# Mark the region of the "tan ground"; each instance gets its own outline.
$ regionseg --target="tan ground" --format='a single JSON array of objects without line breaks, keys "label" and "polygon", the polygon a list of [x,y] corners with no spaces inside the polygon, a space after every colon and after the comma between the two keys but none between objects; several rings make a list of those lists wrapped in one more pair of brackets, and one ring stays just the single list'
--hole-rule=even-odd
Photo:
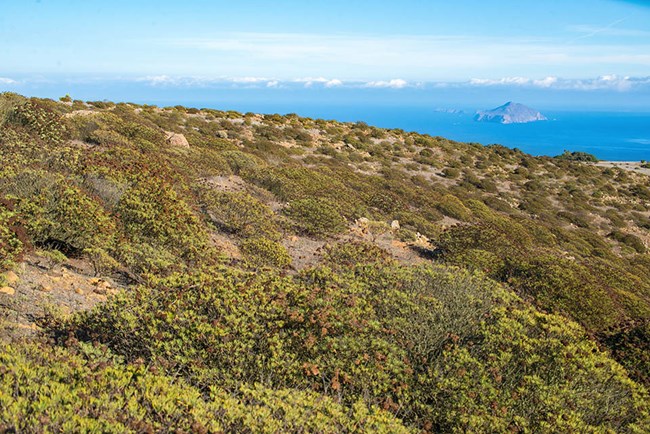
[{"label": "tan ground", "polygon": [[601,161],[597,163],[593,163],[595,166],[612,168],[613,167],[617,167],[623,169],[628,170],[647,175],[650,175],[650,168],[641,168],[642,162],[610,161]]},{"label": "tan ground", "polygon": [[123,289],[123,285],[108,277],[95,277],[91,264],[86,261],[70,259],[60,264],[56,264],[44,257],[34,254],[30,254],[12,270],[3,274],[7,287],[14,290],[0,292],[0,340],[12,340],[23,337],[31,337],[39,334],[40,326],[50,315],[68,315],[77,311],[90,309],[99,302],[105,301],[107,296],[114,294]]}]

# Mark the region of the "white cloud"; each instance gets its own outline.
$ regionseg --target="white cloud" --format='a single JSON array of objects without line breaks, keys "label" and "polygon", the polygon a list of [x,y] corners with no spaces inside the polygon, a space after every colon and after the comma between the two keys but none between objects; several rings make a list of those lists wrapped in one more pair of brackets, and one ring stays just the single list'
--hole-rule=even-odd
[{"label": "white cloud", "polygon": [[4,77],[0,77],[0,84],[13,85],[17,84],[19,83],[15,80],[8,78]]},{"label": "white cloud", "polygon": [[304,87],[308,88],[312,87],[316,84],[319,84],[329,88],[341,86],[344,85],[342,81],[338,79],[328,79],[324,77],[320,76],[321,77],[309,77],[299,78],[291,80],[296,83],[302,83]]},{"label": "white cloud", "polygon": [[233,77],[235,78],[230,78],[229,80],[235,83],[241,83],[246,84],[259,83],[268,82],[269,80],[270,79],[259,77]]},{"label": "white cloud", "polygon": [[558,78],[553,76],[549,76],[542,79],[534,79],[523,77],[507,77],[496,79],[489,79],[475,78],[471,79],[469,83],[476,86],[530,86],[546,88],[550,88],[558,82]]},{"label": "white cloud", "polygon": [[149,76],[139,78],[135,81],[141,81],[147,83],[152,86],[177,86],[190,85],[196,81],[188,77],[171,77],[168,75],[147,75]]},{"label": "white cloud", "polygon": [[[534,78],[518,76],[495,78],[473,78],[467,81],[435,81],[413,82],[398,78],[387,80],[347,80],[333,79],[320,76],[289,79],[268,78],[251,76],[235,77],[192,77],[161,75],[147,76],[135,79],[153,86],[196,87],[213,88],[256,88],[285,89],[294,87],[330,89],[335,88],[401,89],[408,88],[419,88],[423,89],[446,88],[480,87],[527,88],[586,91],[606,90],[610,91],[629,92],[640,90],[650,90],[650,76],[635,77],[612,74],[608,74],[593,78],[570,79],[553,76]],[[0,83],[5,83],[1,78]]]},{"label": "white cloud", "polygon": [[505,78],[493,79],[472,78],[470,81],[470,85],[485,86],[510,85],[526,85],[530,83],[530,79],[522,77],[503,77]]},{"label": "white cloud", "polygon": [[337,79],[333,79],[331,80],[330,80],[325,83],[325,87],[331,88],[334,87],[338,87],[343,85],[343,83],[341,80]]},{"label": "white cloud", "polygon": [[295,82],[299,83],[303,83],[304,87],[308,88],[313,86],[314,84],[318,83],[320,84],[329,82],[327,81],[329,80],[323,77],[317,77],[315,78],[311,77],[307,77],[305,78],[299,78],[292,80]]},{"label": "white cloud", "polygon": [[410,84],[406,80],[400,79],[392,79],[388,81],[372,81],[365,83],[365,87],[376,88],[389,88],[400,89],[408,86]]},{"label": "white cloud", "polygon": [[549,88],[556,84],[558,82],[558,78],[553,76],[549,76],[542,79],[533,80],[533,85],[544,88]]},{"label": "white cloud", "polygon": [[522,77],[508,77],[496,79],[490,79],[474,78],[469,81],[469,85],[474,86],[513,86],[568,90],[584,90],[582,91],[597,90],[630,91],[641,87],[650,86],[650,77],[638,77],[620,76],[613,74],[608,74],[596,78],[584,79],[565,79],[551,76],[541,79],[534,79]]}]

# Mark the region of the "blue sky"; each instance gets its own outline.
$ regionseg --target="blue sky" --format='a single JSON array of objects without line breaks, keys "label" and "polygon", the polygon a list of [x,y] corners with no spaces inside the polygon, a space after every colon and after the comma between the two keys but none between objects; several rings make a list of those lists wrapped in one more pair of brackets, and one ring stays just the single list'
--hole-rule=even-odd
[{"label": "blue sky", "polygon": [[650,1],[579,0],[563,1],[498,0],[493,2],[473,0],[440,1],[406,0],[396,1],[336,0],[317,2],[280,0],[272,1],[190,1],[0,0],[0,90],[37,91],[41,89],[98,89],[107,82],[128,82],[158,88],[197,88],[260,89],[315,88],[430,89],[459,86],[466,89],[503,87],[592,92],[607,91],[646,96],[650,87]]}]

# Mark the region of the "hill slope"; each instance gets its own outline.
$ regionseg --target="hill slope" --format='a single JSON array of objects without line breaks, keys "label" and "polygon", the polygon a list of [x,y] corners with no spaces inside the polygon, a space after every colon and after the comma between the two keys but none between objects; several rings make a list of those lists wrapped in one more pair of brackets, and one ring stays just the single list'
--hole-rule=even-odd
[{"label": "hill slope", "polygon": [[646,250],[650,225],[648,177],[634,172],[548,158],[537,158],[499,146],[483,147],[408,132],[298,117],[105,103],[57,102],[3,94],[0,98],[0,261],[3,277],[0,310],[6,344],[0,348],[0,425],[19,431],[49,430],[184,431],[381,431],[593,431],[642,432],[648,429],[648,347],[650,304],[650,263]]}]

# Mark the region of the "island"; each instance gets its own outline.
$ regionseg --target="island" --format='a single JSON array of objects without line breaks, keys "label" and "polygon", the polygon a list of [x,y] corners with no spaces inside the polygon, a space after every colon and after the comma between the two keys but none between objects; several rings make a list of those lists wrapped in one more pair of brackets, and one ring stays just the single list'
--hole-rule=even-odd
[{"label": "island", "polygon": [[539,112],[522,104],[511,102],[507,102],[507,103],[499,107],[490,110],[478,111],[473,120],[484,122],[492,122],[504,124],[525,123],[548,120],[547,118]]}]

